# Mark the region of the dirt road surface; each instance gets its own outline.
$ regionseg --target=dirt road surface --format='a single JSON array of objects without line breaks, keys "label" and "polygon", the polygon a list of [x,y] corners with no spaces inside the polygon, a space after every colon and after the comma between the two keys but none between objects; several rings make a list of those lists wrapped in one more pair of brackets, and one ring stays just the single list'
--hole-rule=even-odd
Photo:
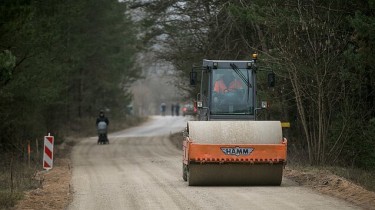
[{"label": "dirt road surface", "polygon": [[357,209],[359,208],[344,201],[323,195],[301,186],[294,182],[284,178],[281,186],[277,187],[190,187],[182,179],[182,152],[171,143],[168,138],[169,134],[178,131],[182,131],[188,118],[167,116],[163,117],[156,116],[142,126],[111,134],[109,145],[96,145],[96,138],[83,139],[72,150],[73,172],[72,183],[74,192],[73,200],[68,209],[72,210],[85,209],[190,209],[290,209],[341,209]]}]

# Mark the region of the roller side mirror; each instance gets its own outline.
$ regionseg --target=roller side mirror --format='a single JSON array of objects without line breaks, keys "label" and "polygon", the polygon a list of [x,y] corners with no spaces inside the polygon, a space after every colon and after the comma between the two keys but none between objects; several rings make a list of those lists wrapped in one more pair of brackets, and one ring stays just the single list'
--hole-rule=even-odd
[{"label": "roller side mirror", "polygon": [[276,77],[274,72],[272,72],[268,74],[268,86],[271,87],[275,87],[276,78],[274,77]]},{"label": "roller side mirror", "polygon": [[197,82],[197,72],[191,71],[190,74],[190,84],[191,86],[195,86]]}]

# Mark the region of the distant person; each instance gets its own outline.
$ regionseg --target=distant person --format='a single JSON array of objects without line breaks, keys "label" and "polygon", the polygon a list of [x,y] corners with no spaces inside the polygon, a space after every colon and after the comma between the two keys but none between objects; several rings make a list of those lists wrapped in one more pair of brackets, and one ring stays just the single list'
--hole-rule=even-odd
[{"label": "distant person", "polygon": [[99,117],[96,120],[96,124],[98,132],[98,143],[103,142],[109,142],[108,140],[107,133],[109,122],[108,118],[104,116],[104,111],[101,110],[99,113]]},{"label": "distant person", "polygon": [[164,116],[165,116],[166,108],[166,104],[164,103],[162,103],[160,107],[161,111],[161,115]]},{"label": "distant person", "polygon": [[175,107],[173,103],[171,105],[171,115],[174,116],[174,111]]},{"label": "distant person", "polygon": [[179,103],[177,103],[173,106],[175,106],[175,110],[176,116],[179,116],[180,107]]},{"label": "distant person", "polygon": [[101,110],[99,113],[99,116],[96,120],[96,126],[97,124],[98,126],[99,122],[104,122],[108,125],[107,126],[109,125],[109,121],[107,117],[105,117],[104,113],[105,112]]}]

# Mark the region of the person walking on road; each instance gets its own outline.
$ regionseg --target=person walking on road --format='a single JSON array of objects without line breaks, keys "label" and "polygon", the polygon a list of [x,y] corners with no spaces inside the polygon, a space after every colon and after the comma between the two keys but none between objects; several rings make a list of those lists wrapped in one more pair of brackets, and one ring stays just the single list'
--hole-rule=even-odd
[{"label": "person walking on road", "polygon": [[173,103],[171,105],[171,115],[174,116],[174,111],[175,107]]},{"label": "person walking on road", "polygon": [[[101,141],[108,142],[107,132],[109,123],[109,121],[107,117],[105,117],[104,112],[105,111],[101,110],[100,109],[99,116],[96,120],[96,124],[98,131],[98,142]],[[104,136],[104,140],[103,138]]]},{"label": "person walking on road", "polygon": [[161,103],[160,110],[161,108],[161,115],[164,116],[165,116],[166,108],[166,104],[165,103]]},{"label": "person walking on road", "polygon": [[177,103],[173,106],[175,106],[175,112],[176,116],[179,116],[180,107],[179,103]]},{"label": "person walking on road", "polygon": [[109,125],[109,121],[107,117],[105,117],[104,113],[105,112],[101,110],[99,113],[99,116],[96,120],[96,125],[98,125],[98,123],[103,121],[104,122],[108,125],[107,126]]}]

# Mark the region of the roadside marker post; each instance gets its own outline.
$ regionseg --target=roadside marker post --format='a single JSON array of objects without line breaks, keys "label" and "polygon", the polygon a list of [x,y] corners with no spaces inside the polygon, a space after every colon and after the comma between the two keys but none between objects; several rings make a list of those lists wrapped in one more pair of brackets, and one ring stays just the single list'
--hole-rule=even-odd
[{"label": "roadside marker post", "polygon": [[31,158],[31,150],[30,141],[28,141],[27,149],[28,157],[28,166],[30,169],[30,166],[31,162],[30,164]]},{"label": "roadside marker post", "polygon": [[46,135],[44,138],[44,146],[43,163],[43,167],[45,170],[49,170],[52,169],[53,165],[53,154],[54,140],[54,136],[50,136],[50,132],[47,137]]}]

